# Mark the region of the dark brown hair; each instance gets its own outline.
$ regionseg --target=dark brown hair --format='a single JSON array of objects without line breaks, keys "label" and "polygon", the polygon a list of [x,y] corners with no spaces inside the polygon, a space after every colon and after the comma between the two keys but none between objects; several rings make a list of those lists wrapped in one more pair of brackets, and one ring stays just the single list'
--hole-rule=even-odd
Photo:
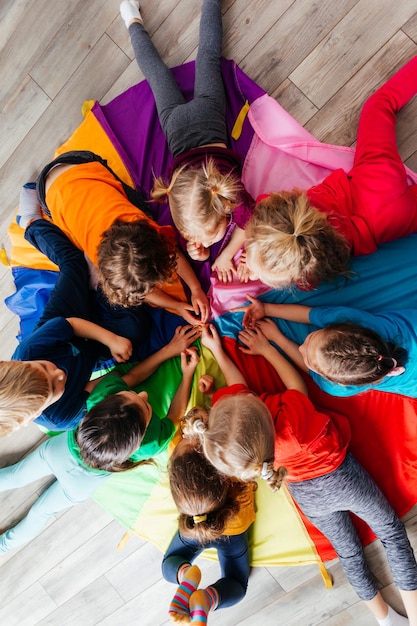
[{"label": "dark brown hair", "polygon": [[145,462],[141,461],[135,462],[128,458],[139,448],[146,429],[146,421],[144,415],[139,406],[131,403],[123,396],[116,394],[107,397],[93,406],[81,420],[76,436],[77,443],[80,449],[81,456],[85,463],[92,468],[112,472],[122,472],[133,468]]},{"label": "dark brown hair", "polygon": [[330,381],[344,385],[363,385],[373,383],[383,378],[397,365],[404,365],[407,355],[405,350],[386,341],[377,333],[371,329],[351,323],[340,323],[330,325],[323,330],[322,340],[318,353],[311,362],[314,367],[315,371]]},{"label": "dark brown hair", "polygon": [[174,246],[163,233],[158,232],[145,218],[135,221],[126,222],[118,219],[104,233],[98,248],[98,267],[103,291],[110,302],[124,306],[134,306],[142,303],[145,296],[152,292],[156,285],[172,280],[176,265],[176,252]]}]

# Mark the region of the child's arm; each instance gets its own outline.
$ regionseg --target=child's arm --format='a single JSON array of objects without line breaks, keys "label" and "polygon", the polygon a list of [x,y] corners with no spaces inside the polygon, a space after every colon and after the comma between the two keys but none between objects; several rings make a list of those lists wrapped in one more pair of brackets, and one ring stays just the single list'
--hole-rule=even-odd
[{"label": "child's arm", "polygon": [[177,327],[174,335],[170,342],[152,355],[140,363],[136,365],[128,372],[121,377],[129,387],[133,387],[145,380],[154,373],[157,368],[164,362],[170,358],[180,355],[184,351],[189,348],[192,343],[201,336],[201,331],[199,327],[188,325]]},{"label": "child's arm", "polygon": [[233,262],[233,259],[238,250],[242,247],[246,239],[246,235],[244,230],[237,226],[235,226],[229,242],[218,256],[212,266],[212,270],[217,272],[218,277],[221,282],[226,283],[233,281],[233,274],[237,272]]},{"label": "child's arm", "polygon": [[273,342],[281,348],[283,352],[287,355],[298,368],[306,372],[309,371],[300,352],[298,344],[284,335],[278,326],[271,319],[268,318],[258,321],[255,327],[260,329],[267,339]]},{"label": "child's arm", "polygon": [[309,324],[310,323],[309,314],[312,308],[308,306],[295,304],[283,304],[265,303],[248,294],[246,296],[250,303],[249,305],[245,305],[231,309],[232,312],[244,312],[242,324],[245,328],[254,328],[257,321],[265,317],[275,317],[290,321]]},{"label": "child's arm", "polygon": [[294,366],[270,344],[268,340],[259,328],[255,328],[254,330],[246,329],[239,333],[239,339],[244,343],[246,347],[241,347],[241,350],[246,353],[256,355],[262,355],[267,359],[277,372],[286,388],[298,390],[305,395],[308,395],[306,386],[301,376]]},{"label": "child's arm", "polygon": [[219,335],[214,325],[210,324],[202,328],[202,341],[203,345],[210,349],[216,359],[219,366],[222,371],[228,386],[236,384],[243,384],[247,387],[247,382],[243,375],[238,368],[226,354],[223,349]]},{"label": "child's arm", "polygon": [[199,318],[194,321],[206,322],[209,316],[210,310],[208,299],[201,286],[191,266],[184,255],[180,250],[177,250],[177,273],[187,285],[191,292],[191,301],[195,315]]},{"label": "child's arm", "polygon": [[185,413],[190,395],[193,376],[199,360],[197,353],[196,348],[187,348],[181,352],[181,359],[182,379],[172,400],[167,416],[177,426],[180,420]]},{"label": "child's arm", "polygon": [[125,362],[132,356],[132,345],[130,340],[124,337],[122,337],[94,323],[84,319],[78,318],[66,318],[73,330],[75,336],[83,338],[97,341],[108,347],[112,355],[116,360],[118,362]]}]

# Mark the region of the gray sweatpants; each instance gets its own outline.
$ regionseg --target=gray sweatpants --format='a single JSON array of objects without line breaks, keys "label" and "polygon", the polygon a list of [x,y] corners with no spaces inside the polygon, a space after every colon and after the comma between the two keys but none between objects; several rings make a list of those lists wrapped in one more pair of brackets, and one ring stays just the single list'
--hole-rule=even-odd
[{"label": "gray sweatpants", "polygon": [[376,595],[378,588],[366,562],[362,545],[349,515],[349,510],[365,521],[382,542],[395,584],[401,590],[417,590],[417,565],[413,550],[408,539],[405,527],[373,480],[356,460],[349,453],[342,465],[332,472],[320,477],[300,482],[287,482],[288,488],[306,516],[331,542],[339,558],[348,580],[362,600],[370,600]]},{"label": "gray sweatpants", "polygon": [[193,148],[212,143],[227,143],[227,133],[225,117],[225,94],[220,65],[222,42],[222,29],[221,0],[203,0],[200,24],[199,45],[195,68],[194,100],[186,102],[170,70],[161,59],[144,27],[136,21],[130,25],[129,32],[136,59],[154,94],[159,118],[171,152],[175,157]]}]

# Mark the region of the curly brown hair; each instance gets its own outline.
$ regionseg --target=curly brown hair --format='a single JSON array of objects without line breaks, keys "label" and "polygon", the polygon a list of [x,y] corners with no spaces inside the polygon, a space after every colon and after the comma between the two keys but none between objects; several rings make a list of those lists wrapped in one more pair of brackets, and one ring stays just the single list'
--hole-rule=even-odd
[{"label": "curly brown hair", "polygon": [[103,290],[109,302],[127,307],[141,304],[143,300],[159,283],[170,282],[173,278],[176,267],[176,252],[174,244],[145,219],[127,222],[118,219],[104,232],[98,248],[98,268]]},{"label": "curly brown hair", "polygon": [[305,192],[295,189],[290,192],[273,193],[258,203],[247,227],[246,262],[251,271],[267,284],[274,287],[296,284],[302,288],[312,288],[324,280],[329,280],[339,275],[349,276],[350,247],[346,239],[329,223],[327,215],[311,205]]}]

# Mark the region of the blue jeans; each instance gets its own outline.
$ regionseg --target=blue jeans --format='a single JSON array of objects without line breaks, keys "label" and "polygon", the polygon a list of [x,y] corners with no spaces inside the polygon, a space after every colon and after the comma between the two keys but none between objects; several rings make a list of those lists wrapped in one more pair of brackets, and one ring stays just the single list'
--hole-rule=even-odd
[{"label": "blue jeans", "polygon": [[60,270],[55,288],[52,292],[38,323],[38,326],[55,317],[77,317],[91,321],[119,335],[129,338],[134,344],[144,341],[149,335],[151,328],[151,317],[147,304],[129,309],[108,303],[100,290],[96,292],[89,287],[89,269],[83,251],[78,249],[56,225],[44,219],[39,219],[30,223],[25,232],[25,239],[29,242],[58,266]]},{"label": "blue jeans", "polygon": [[41,495],[33,505],[26,516],[15,526],[0,535],[0,553],[6,552],[19,546],[33,538],[41,531],[51,518],[61,511],[84,501],[111,475],[107,472],[94,472],[81,466],[74,457],[70,454],[67,441],[69,434],[65,432],[53,437],[42,444],[22,460],[14,465],[0,469],[0,492],[21,487],[31,483],[43,477],[54,475],[56,479]]},{"label": "blue jeans", "polygon": [[247,531],[238,535],[223,536],[216,540],[203,545],[193,539],[184,537],[177,532],[167,550],[162,563],[162,574],[167,581],[178,584],[177,574],[180,567],[184,564],[192,563],[199,554],[206,548],[216,548],[218,555],[222,577],[212,585],[217,591],[219,595],[219,603],[217,608],[231,606],[242,600],[246,593],[250,568],[248,542],[248,536]]}]

